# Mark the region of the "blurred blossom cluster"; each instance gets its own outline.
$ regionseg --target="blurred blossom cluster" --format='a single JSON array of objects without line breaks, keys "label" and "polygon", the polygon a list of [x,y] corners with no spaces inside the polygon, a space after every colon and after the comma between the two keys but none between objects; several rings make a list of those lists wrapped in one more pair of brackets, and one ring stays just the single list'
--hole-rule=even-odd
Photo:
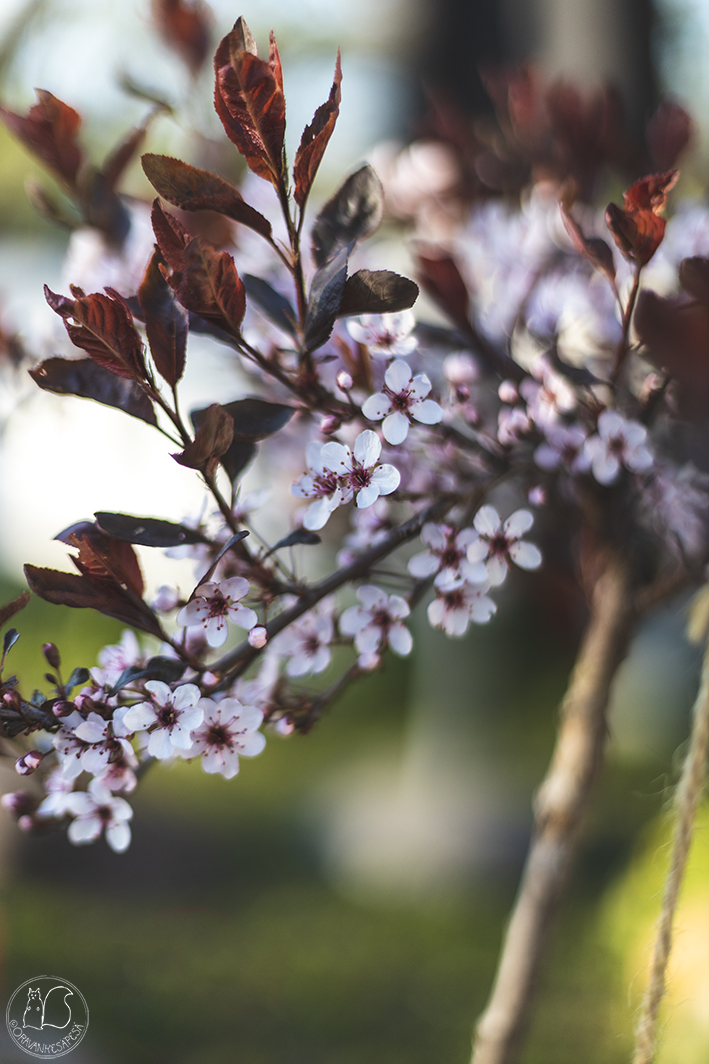
[{"label": "blurred blossom cluster", "polygon": [[[689,118],[676,105],[664,104],[651,123],[642,171],[632,174],[622,204],[599,210],[593,200],[600,176],[628,174],[613,96],[584,97],[569,86],[543,86],[528,72],[490,80],[500,122],[495,137],[462,128],[439,110],[427,138],[402,150],[384,145],[324,203],[308,211],[311,188],[340,109],[340,57],[329,96],[306,127],[290,171],[284,153],[285,99],[275,38],[264,59],[241,18],[215,51],[215,105],[229,148],[241,153],[249,170],[240,189],[197,165],[147,152],[141,161],[157,195],[152,207],[120,196],[119,177],[148,134],[149,118],[99,171],[83,155],[78,114],[45,91],[27,116],[1,111],[6,124],[47,166],[82,219],[68,250],[69,294],[47,292],[47,301],[67,330],[66,350],[29,370],[39,388],[101,402],[153,426],[167,437],[165,458],[196,471],[210,500],[198,519],[176,510],[173,520],[103,511],[59,534],[72,550],[73,574],[26,566],[30,590],[51,602],[100,610],[128,625],[120,644],[104,648],[96,666],[63,678],[58,648],[45,645],[50,693],[27,694],[5,665],[18,632],[6,630],[0,679],[3,752],[42,787],[6,795],[2,802],[26,830],[65,824],[72,843],[89,843],[102,833],[117,852],[130,844],[130,794],[149,764],[185,758],[229,779],[265,745],[263,726],[282,736],[312,728],[329,704],[357,677],[413,650],[410,613],[422,603],[431,626],[456,639],[496,614],[504,581],[544,579],[544,567],[592,572],[594,550],[632,544],[638,586],[669,572],[696,579],[708,557],[709,209],[669,199],[678,176],[673,167],[690,135]],[[210,338],[239,362],[232,393],[184,417],[177,400],[191,331]],[[443,318],[433,325],[417,307],[418,285],[368,259],[365,241],[382,224],[413,248],[416,276]],[[166,585],[147,596],[134,545],[194,559],[193,586]],[[258,455],[264,490],[244,495],[242,477]],[[274,544],[255,533],[275,520],[288,528]],[[192,70],[205,60],[169,28]],[[0,610],[6,626],[28,601],[26,593]],[[223,239],[215,242],[204,216],[219,219]],[[348,268],[355,246],[364,268]],[[328,543],[338,561],[327,571]],[[320,564],[317,580],[302,574]]]}]

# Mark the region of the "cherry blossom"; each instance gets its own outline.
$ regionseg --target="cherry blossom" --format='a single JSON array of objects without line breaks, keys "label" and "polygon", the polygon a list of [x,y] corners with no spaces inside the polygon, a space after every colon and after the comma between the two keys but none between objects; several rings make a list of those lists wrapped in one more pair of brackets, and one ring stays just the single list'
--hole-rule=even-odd
[{"label": "cherry blossom", "polygon": [[379,652],[388,644],[394,652],[401,656],[407,656],[411,651],[413,643],[411,634],[401,620],[411,614],[408,604],[401,596],[389,595],[374,585],[362,585],[356,593],[362,605],[349,607],[340,616],[339,627],[342,634],[354,637],[355,645],[360,655],[360,666],[366,669],[375,667],[379,660]]},{"label": "cherry blossom", "polygon": [[409,355],[417,346],[418,340],[411,334],[416,322],[413,311],[407,310],[396,313],[374,314],[365,314],[357,318],[347,319],[346,328],[350,335],[356,342],[366,345],[372,354],[381,354],[389,356]]},{"label": "cherry blossom", "polygon": [[66,778],[60,769],[56,769],[44,779],[44,788],[46,795],[37,809],[37,816],[43,819],[54,819],[61,820],[70,812],[72,803],[69,796],[73,793],[74,781]]},{"label": "cherry blossom", "polygon": [[95,712],[90,712],[85,720],[74,729],[74,735],[89,745],[81,755],[81,768],[95,776],[103,776],[111,763],[123,760],[132,768],[137,764],[132,747],[125,736],[131,733],[125,728],[124,719],[127,712],[126,706],[116,710],[110,722]]},{"label": "cherry blossom", "polygon": [[318,530],[326,524],[331,513],[344,501],[342,488],[337,473],[324,462],[322,452],[325,445],[311,440],[306,449],[306,460],[308,472],[302,476],[299,482],[291,487],[291,492],[294,496],[317,499],[308,508],[303,519],[303,526],[310,530]]},{"label": "cherry blossom", "polygon": [[176,688],[174,692],[162,681],[153,680],[146,682],[145,686],[151,697],[150,701],[136,703],[123,715],[123,723],[131,732],[148,731],[149,735],[147,750],[149,755],[161,759],[169,757],[178,750],[190,749],[192,741],[191,733],[202,723],[203,711],[198,705],[201,690],[194,684],[186,684]]},{"label": "cherry blossom", "polygon": [[257,730],[263,721],[263,715],[260,709],[252,705],[244,705],[235,698],[225,698],[219,703],[207,698],[202,698],[197,705],[203,714],[203,721],[193,734],[193,742],[187,750],[181,751],[181,756],[188,760],[201,755],[204,772],[212,774],[220,774],[229,780],[238,774],[239,768],[239,756],[254,757],[264,749],[266,741],[262,733]]},{"label": "cherry blossom", "polygon": [[537,465],[544,470],[551,471],[562,468],[572,473],[586,472],[590,468],[591,460],[585,446],[587,434],[581,425],[575,424],[570,426],[560,425],[548,425],[545,429],[545,442],[535,449],[534,458]]},{"label": "cherry blossom", "polygon": [[285,669],[287,675],[293,677],[301,676],[311,673],[317,674],[325,670],[330,663],[331,657],[330,645],[334,634],[334,627],[331,612],[319,611],[311,611],[298,620],[277,637],[274,647],[280,654],[289,659]]},{"label": "cherry blossom", "polygon": [[421,423],[430,425],[439,423],[443,417],[443,409],[436,401],[425,398],[431,390],[431,382],[426,374],[413,375],[409,366],[404,360],[397,359],[386,369],[384,390],[369,397],[362,406],[362,413],[370,420],[383,420],[382,431],[387,442],[393,445],[401,443],[406,439],[412,418]]},{"label": "cherry blossom", "polygon": [[594,477],[601,484],[608,485],[616,481],[622,465],[632,472],[644,472],[653,464],[653,456],[647,444],[647,429],[638,422],[625,418],[615,410],[606,409],[599,416],[597,426],[597,435],[590,437],[585,444],[586,455],[589,459]]},{"label": "cherry blossom", "polygon": [[92,679],[98,687],[112,687],[126,668],[139,663],[143,663],[142,653],[135,633],[129,629],[125,629],[122,634],[120,643],[103,647],[99,652],[98,657],[99,666],[90,670]]},{"label": "cherry blossom", "polygon": [[68,798],[69,812],[75,816],[68,828],[68,840],[75,845],[82,845],[94,842],[105,828],[106,843],[117,853],[125,852],[130,844],[131,834],[128,822],[132,817],[133,811],[126,800],[116,796],[97,778],[90,782],[87,792],[73,792]]},{"label": "cherry blossom", "polygon": [[327,467],[338,473],[343,492],[343,501],[349,501],[354,493],[356,504],[359,508],[364,508],[372,505],[380,495],[386,495],[396,490],[400,482],[400,474],[393,465],[386,463],[379,464],[378,460],[381,452],[381,441],[373,430],[365,430],[356,437],[353,450],[342,444],[330,441],[322,447],[322,458]]},{"label": "cherry blossom", "polygon": [[560,414],[572,411],[576,405],[576,397],[573,387],[565,378],[550,368],[545,361],[541,360],[533,371],[538,380],[527,378],[519,384],[519,393],[525,399],[529,416],[538,426],[542,427],[558,422]]},{"label": "cherry blossom", "polygon": [[219,582],[210,582],[200,585],[196,590],[192,599],[181,609],[176,618],[177,624],[184,627],[200,625],[204,627],[208,644],[212,647],[219,647],[226,641],[229,621],[247,630],[253,628],[258,622],[258,617],[254,610],[240,604],[239,600],[249,592],[250,586],[248,580],[242,577],[232,577]]},{"label": "cherry blossom", "polygon": [[487,623],[496,611],[496,603],[485,594],[489,589],[488,582],[477,584],[472,583],[460,576],[452,575],[450,569],[439,573],[434,582],[437,597],[429,604],[427,612],[429,622],[433,628],[440,628],[450,637],[461,637],[466,633],[470,623],[483,624]]},{"label": "cherry blossom", "polygon": [[[429,549],[413,556],[408,563],[409,573],[420,580],[439,572],[453,578],[459,576],[461,563],[466,559],[468,547],[478,538],[477,532],[470,528],[459,530],[444,524],[437,525],[430,522],[424,525],[421,532],[421,538]],[[478,570],[481,582],[485,581],[487,574],[484,564],[479,563]]]},{"label": "cherry blossom", "polygon": [[[473,566],[477,566],[481,561],[485,563],[488,578],[491,586],[499,586],[504,580],[511,562],[524,569],[533,570],[541,566],[542,556],[537,547],[522,540],[523,534],[531,528],[534,520],[532,514],[524,509],[516,511],[503,523],[494,507],[487,505],[478,510],[473,523],[478,536],[468,548],[467,561]],[[463,575],[468,571],[474,580],[477,570],[467,570],[464,566]]]}]

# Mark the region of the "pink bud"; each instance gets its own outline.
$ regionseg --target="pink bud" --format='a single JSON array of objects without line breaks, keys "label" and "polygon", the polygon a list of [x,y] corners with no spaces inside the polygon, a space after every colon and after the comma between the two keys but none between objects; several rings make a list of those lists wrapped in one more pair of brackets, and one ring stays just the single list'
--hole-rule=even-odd
[{"label": "pink bud", "polygon": [[15,762],[15,769],[18,774],[24,776],[32,774],[39,766],[43,759],[44,755],[38,751],[34,750],[29,752]]},{"label": "pink bud", "polygon": [[512,404],[516,402],[519,397],[515,383],[509,380],[505,380],[499,385],[498,392],[499,398],[503,403]]},{"label": "pink bud", "polygon": [[353,380],[350,374],[345,371],[340,371],[337,376],[337,385],[342,391],[347,392],[353,388]]},{"label": "pink bud", "polygon": [[[54,701],[52,708],[52,712],[55,717],[60,718],[70,715],[76,708],[75,702],[59,699]],[[87,712],[89,711],[84,704],[86,700],[82,698],[82,709]],[[81,696],[76,697],[81,698]]]},{"label": "pink bud", "polygon": [[257,649],[263,648],[266,644],[268,640],[268,633],[266,627],[257,625],[248,632],[248,641],[251,646]]},{"label": "pink bud", "polygon": [[547,498],[546,491],[539,485],[535,485],[528,491],[528,500],[531,505],[536,506],[544,505]]},{"label": "pink bud", "polygon": [[22,815],[18,821],[18,826],[23,832],[28,833],[32,832],[35,828],[36,825],[33,817],[29,815]]},{"label": "pink bud", "polygon": [[294,730],[294,723],[287,717],[282,717],[275,722],[273,726],[276,733],[282,736],[286,737],[292,734]]},{"label": "pink bud", "polygon": [[17,819],[21,816],[30,812],[37,803],[28,792],[20,791],[21,792],[7,793],[0,797],[0,804],[9,814]]},{"label": "pink bud", "polygon": [[332,415],[326,415],[321,419],[319,427],[320,433],[323,435],[331,435],[339,429],[341,423],[339,418]]}]

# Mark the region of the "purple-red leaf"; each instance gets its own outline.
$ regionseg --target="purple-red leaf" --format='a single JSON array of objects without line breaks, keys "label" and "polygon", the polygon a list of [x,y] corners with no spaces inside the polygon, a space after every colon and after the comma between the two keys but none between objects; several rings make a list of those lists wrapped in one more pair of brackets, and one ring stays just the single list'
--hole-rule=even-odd
[{"label": "purple-red leaf", "polygon": [[152,425],[158,425],[152,404],[143,390],[133,381],[120,377],[104,369],[91,359],[69,359],[54,357],[47,359],[28,372],[40,388],[58,394],[65,394],[92,399],[102,404],[119,409]]},{"label": "purple-red leaf", "polygon": [[189,315],[185,309],[177,303],[168,284],[159,267],[162,257],[160,252],[156,250],[151,259],[138,292],[139,301],[144,314],[146,331],[152,357],[158,371],[168,384],[174,386],[184,373]]},{"label": "purple-red leaf", "polygon": [[110,294],[94,293],[87,296],[79,289],[74,290],[75,298],[71,300],[51,292],[45,285],[45,295],[49,304],[64,320],[67,332],[74,345],[86,351],[97,364],[121,377],[138,381],[145,379],[145,367],[142,342],[133,322],[132,316],[124,300],[115,293]]},{"label": "purple-red leaf", "polygon": [[88,576],[63,572],[47,568],[41,568],[27,564],[24,569],[29,587],[33,592],[46,601],[75,608],[92,608],[108,616],[160,638],[165,636],[157,620],[146,605],[118,584],[97,583]]},{"label": "purple-red leaf", "polygon": [[30,599],[30,593],[25,591],[16,598],[2,607],[0,607],[0,629],[14,616],[26,606]]},{"label": "purple-red leaf", "polygon": [[273,36],[268,61],[258,58],[253,38],[243,19],[239,19],[230,33],[220,42],[215,57],[215,108],[229,137],[255,173],[278,187],[283,181],[285,171],[284,148],[285,126],[285,102],[280,61]]},{"label": "purple-red leaf", "polygon": [[75,186],[77,174],[82,162],[82,154],[76,138],[81,124],[81,117],[75,110],[47,91],[37,89],[38,100],[25,117],[0,107],[0,116],[7,126],[22,142],[31,151],[71,187]]},{"label": "purple-red leaf", "polygon": [[340,87],[342,79],[340,53],[338,49],[334,78],[328,100],[317,109],[311,123],[305,128],[295,159],[293,175],[295,184],[294,197],[297,204],[302,209],[307,199],[326,148],[334,129],[339,112],[341,93]]},{"label": "purple-red leaf", "polygon": [[210,50],[210,44],[212,15],[210,8],[199,0],[153,0],[153,17],[163,38],[183,59],[194,76],[199,73]]},{"label": "purple-red leaf", "polygon": [[195,238],[184,249],[182,267],[174,272],[168,281],[179,301],[184,307],[232,335],[239,335],[246,307],[244,286],[238,274],[232,257],[226,252],[218,252]]},{"label": "purple-red leaf", "polygon": [[175,158],[148,153],[142,156],[143,170],[151,183],[161,197],[173,205],[188,211],[211,210],[224,215],[258,232],[266,238],[270,237],[272,230],[270,222],[260,213],[244,201],[239,191],[216,175],[189,165]]},{"label": "purple-red leaf", "polygon": [[152,225],[156,240],[165,261],[172,270],[180,270],[184,263],[184,251],[191,238],[184,226],[171,214],[163,209],[158,199],[154,199],[151,217]]},{"label": "purple-red leaf", "polygon": [[234,434],[234,423],[230,414],[216,402],[208,408],[193,441],[180,453],[172,456],[181,465],[200,470],[208,476],[213,475],[221,457],[228,451],[232,443]]},{"label": "purple-red leaf", "polygon": [[466,331],[469,327],[469,297],[466,285],[454,260],[446,253],[432,247],[426,253],[422,250],[416,255],[421,283],[424,288],[455,324],[459,325]]},{"label": "purple-red leaf", "polygon": [[371,271],[361,270],[346,279],[338,315],[343,316],[369,313],[376,314],[389,313],[402,311],[413,306],[419,294],[419,289],[414,281],[388,270]]},{"label": "purple-red leaf", "polygon": [[664,236],[666,221],[660,215],[665,207],[668,193],[677,181],[679,173],[676,169],[665,173],[650,175],[634,183],[624,194],[624,209],[612,203],[607,207],[605,219],[617,245],[625,258],[641,267],[648,263],[658,248]]}]

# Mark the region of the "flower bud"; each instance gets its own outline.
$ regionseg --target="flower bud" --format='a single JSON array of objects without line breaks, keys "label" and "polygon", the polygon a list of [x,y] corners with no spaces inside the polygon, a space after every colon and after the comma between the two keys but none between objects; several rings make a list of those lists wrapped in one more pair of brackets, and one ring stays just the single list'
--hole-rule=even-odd
[{"label": "flower bud", "polygon": [[499,386],[498,391],[499,398],[503,403],[512,404],[516,402],[519,397],[517,389],[513,381],[507,380],[503,380]]},{"label": "flower bud", "polygon": [[340,371],[336,378],[338,387],[343,391],[347,392],[353,388],[353,380],[350,374],[346,371]]},{"label": "flower bud", "polygon": [[339,418],[333,415],[326,415],[320,420],[319,430],[321,434],[326,436],[334,433],[340,428],[341,422]]},{"label": "flower bud", "polygon": [[278,734],[285,737],[291,735],[294,730],[294,725],[292,721],[289,717],[285,716],[278,719],[273,725],[274,731]]},{"label": "flower bud", "polygon": [[546,501],[547,497],[546,492],[543,487],[539,485],[535,485],[528,491],[528,500],[531,505],[536,506],[542,506]]},{"label": "flower bud", "polygon": [[25,791],[7,793],[0,797],[0,805],[12,816],[17,819],[24,815],[29,814],[36,807],[36,802],[32,795]]},{"label": "flower bud", "polygon": [[248,641],[251,646],[257,649],[263,648],[266,644],[268,640],[268,636],[267,629],[263,626],[258,625],[248,631]]},{"label": "flower bud", "polygon": [[39,766],[43,759],[44,755],[37,750],[33,750],[24,755],[15,762],[15,769],[18,774],[22,776],[27,776],[32,774]]},{"label": "flower bud", "polygon": [[20,695],[15,689],[11,691],[6,691],[3,696],[3,702],[6,707],[20,713],[22,709],[22,701]]},{"label": "flower bud", "polygon": [[54,700],[52,707],[52,712],[55,717],[60,718],[70,715],[76,708],[75,703],[74,702],[61,699]]},{"label": "flower bud", "polygon": [[35,830],[36,826],[36,820],[30,815],[23,815],[18,820],[18,827],[25,833],[29,833]]},{"label": "flower bud", "polygon": [[54,669],[59,669],[61,665],[61,660],[59,652],[55,644],[51,643],[45,643],[42,648],[43,653],[48,664]]}]

